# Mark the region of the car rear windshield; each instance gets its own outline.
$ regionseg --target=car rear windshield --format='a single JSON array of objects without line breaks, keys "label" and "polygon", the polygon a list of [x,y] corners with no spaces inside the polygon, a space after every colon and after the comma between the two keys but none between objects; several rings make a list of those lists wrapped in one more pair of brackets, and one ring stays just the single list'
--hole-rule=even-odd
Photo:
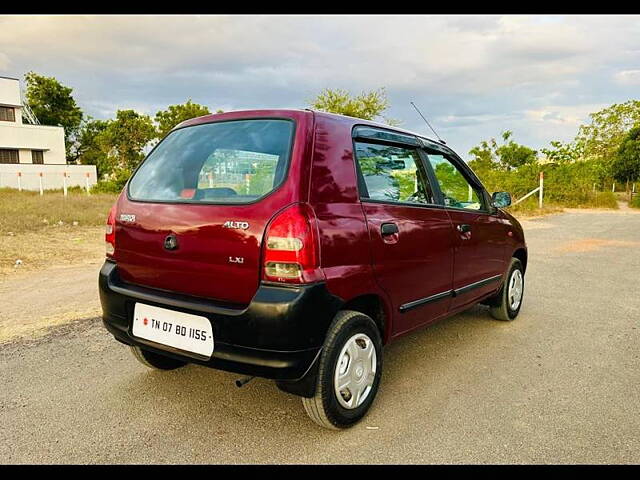
[{"label": "car rear windshield", "polygon": [[149,155],[131,179],[128,192],[131,200],[185,203],[249,203],[267,195],[281,184],[287,171],[294,129],[294,121],[279,119],[253,119],[218,122],[185,127],[171,132]]}]

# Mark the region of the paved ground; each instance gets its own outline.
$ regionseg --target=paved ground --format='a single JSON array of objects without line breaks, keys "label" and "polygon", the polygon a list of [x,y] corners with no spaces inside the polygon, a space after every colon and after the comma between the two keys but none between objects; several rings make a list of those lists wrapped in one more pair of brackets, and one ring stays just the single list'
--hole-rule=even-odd
[{"label": "paved ground", "polygon": [[[234,375],[193,366],[169,373],[151,372],[134,361],[126,347],[112,340],[95,317],[67,325],[29,342],[21,341],[0,345],[0,457],[3,463],[203,462],[224,463],[399,463],[551,463],[640,463],[640,215],[624,210],[617,212],[574,211],[525,222],[531,257],[524,304],[519,318],[511,324],[491,320],[486,310],[480,307],[407,336],[386,348],[382,387],[372,411],[358,427],[339,433],[320,430],[306,418],[299,399],[279,392],[270,381],[257,380],[240,390],[233,386]],[[7,312],[3,301],[0,317]]]}]

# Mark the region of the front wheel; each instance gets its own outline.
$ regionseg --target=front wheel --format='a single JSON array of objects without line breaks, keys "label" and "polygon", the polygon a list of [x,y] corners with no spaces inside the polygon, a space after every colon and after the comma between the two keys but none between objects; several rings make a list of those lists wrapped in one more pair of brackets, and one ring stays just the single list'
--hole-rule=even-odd
[{"label": "front wheel", "polygon": [[512,258],[507,273],[506,279],[501,289],[489,303],[491,315],[496,319],[506,321],[514,320],[518,314],[522,305],[524,290],[524,273],[521,261],[516,258]]},{"label": "front wheel", "polygon": [[327,334],[320,359],[315,395],[311,398],[302,398],[303,405],[310,418],[320,426],[331,429],[340,429],[352,426],[365,416],[373,402],[379,386],[382,370],[382,342],[380,332],[371,318],[359,312],[353,311],[341,311],[335,318]]}]

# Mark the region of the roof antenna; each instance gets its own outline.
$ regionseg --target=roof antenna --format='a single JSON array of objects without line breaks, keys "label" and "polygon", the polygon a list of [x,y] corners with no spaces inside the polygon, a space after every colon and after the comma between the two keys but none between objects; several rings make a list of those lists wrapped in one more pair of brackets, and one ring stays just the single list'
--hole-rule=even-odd
[{"label": "roof antenna", "polygon": [[446,145],[446,142],[441,138],[439,136],[424,116],[420,111],[416,105],[411,101],[410,103],[419,114],[438,139],[440,143]]}]

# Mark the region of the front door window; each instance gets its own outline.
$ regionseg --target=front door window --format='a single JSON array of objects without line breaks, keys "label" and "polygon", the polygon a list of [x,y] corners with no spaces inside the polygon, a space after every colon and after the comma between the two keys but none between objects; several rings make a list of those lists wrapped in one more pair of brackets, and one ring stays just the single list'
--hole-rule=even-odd
[{"label": "front door window", "polygon": [[436,154],[428,153],[429,160],[442,191],[445,207],[458,208],[477,211],[485,209],[484,208],[481,192],[467,181],[458,167],[442,155]]}]

